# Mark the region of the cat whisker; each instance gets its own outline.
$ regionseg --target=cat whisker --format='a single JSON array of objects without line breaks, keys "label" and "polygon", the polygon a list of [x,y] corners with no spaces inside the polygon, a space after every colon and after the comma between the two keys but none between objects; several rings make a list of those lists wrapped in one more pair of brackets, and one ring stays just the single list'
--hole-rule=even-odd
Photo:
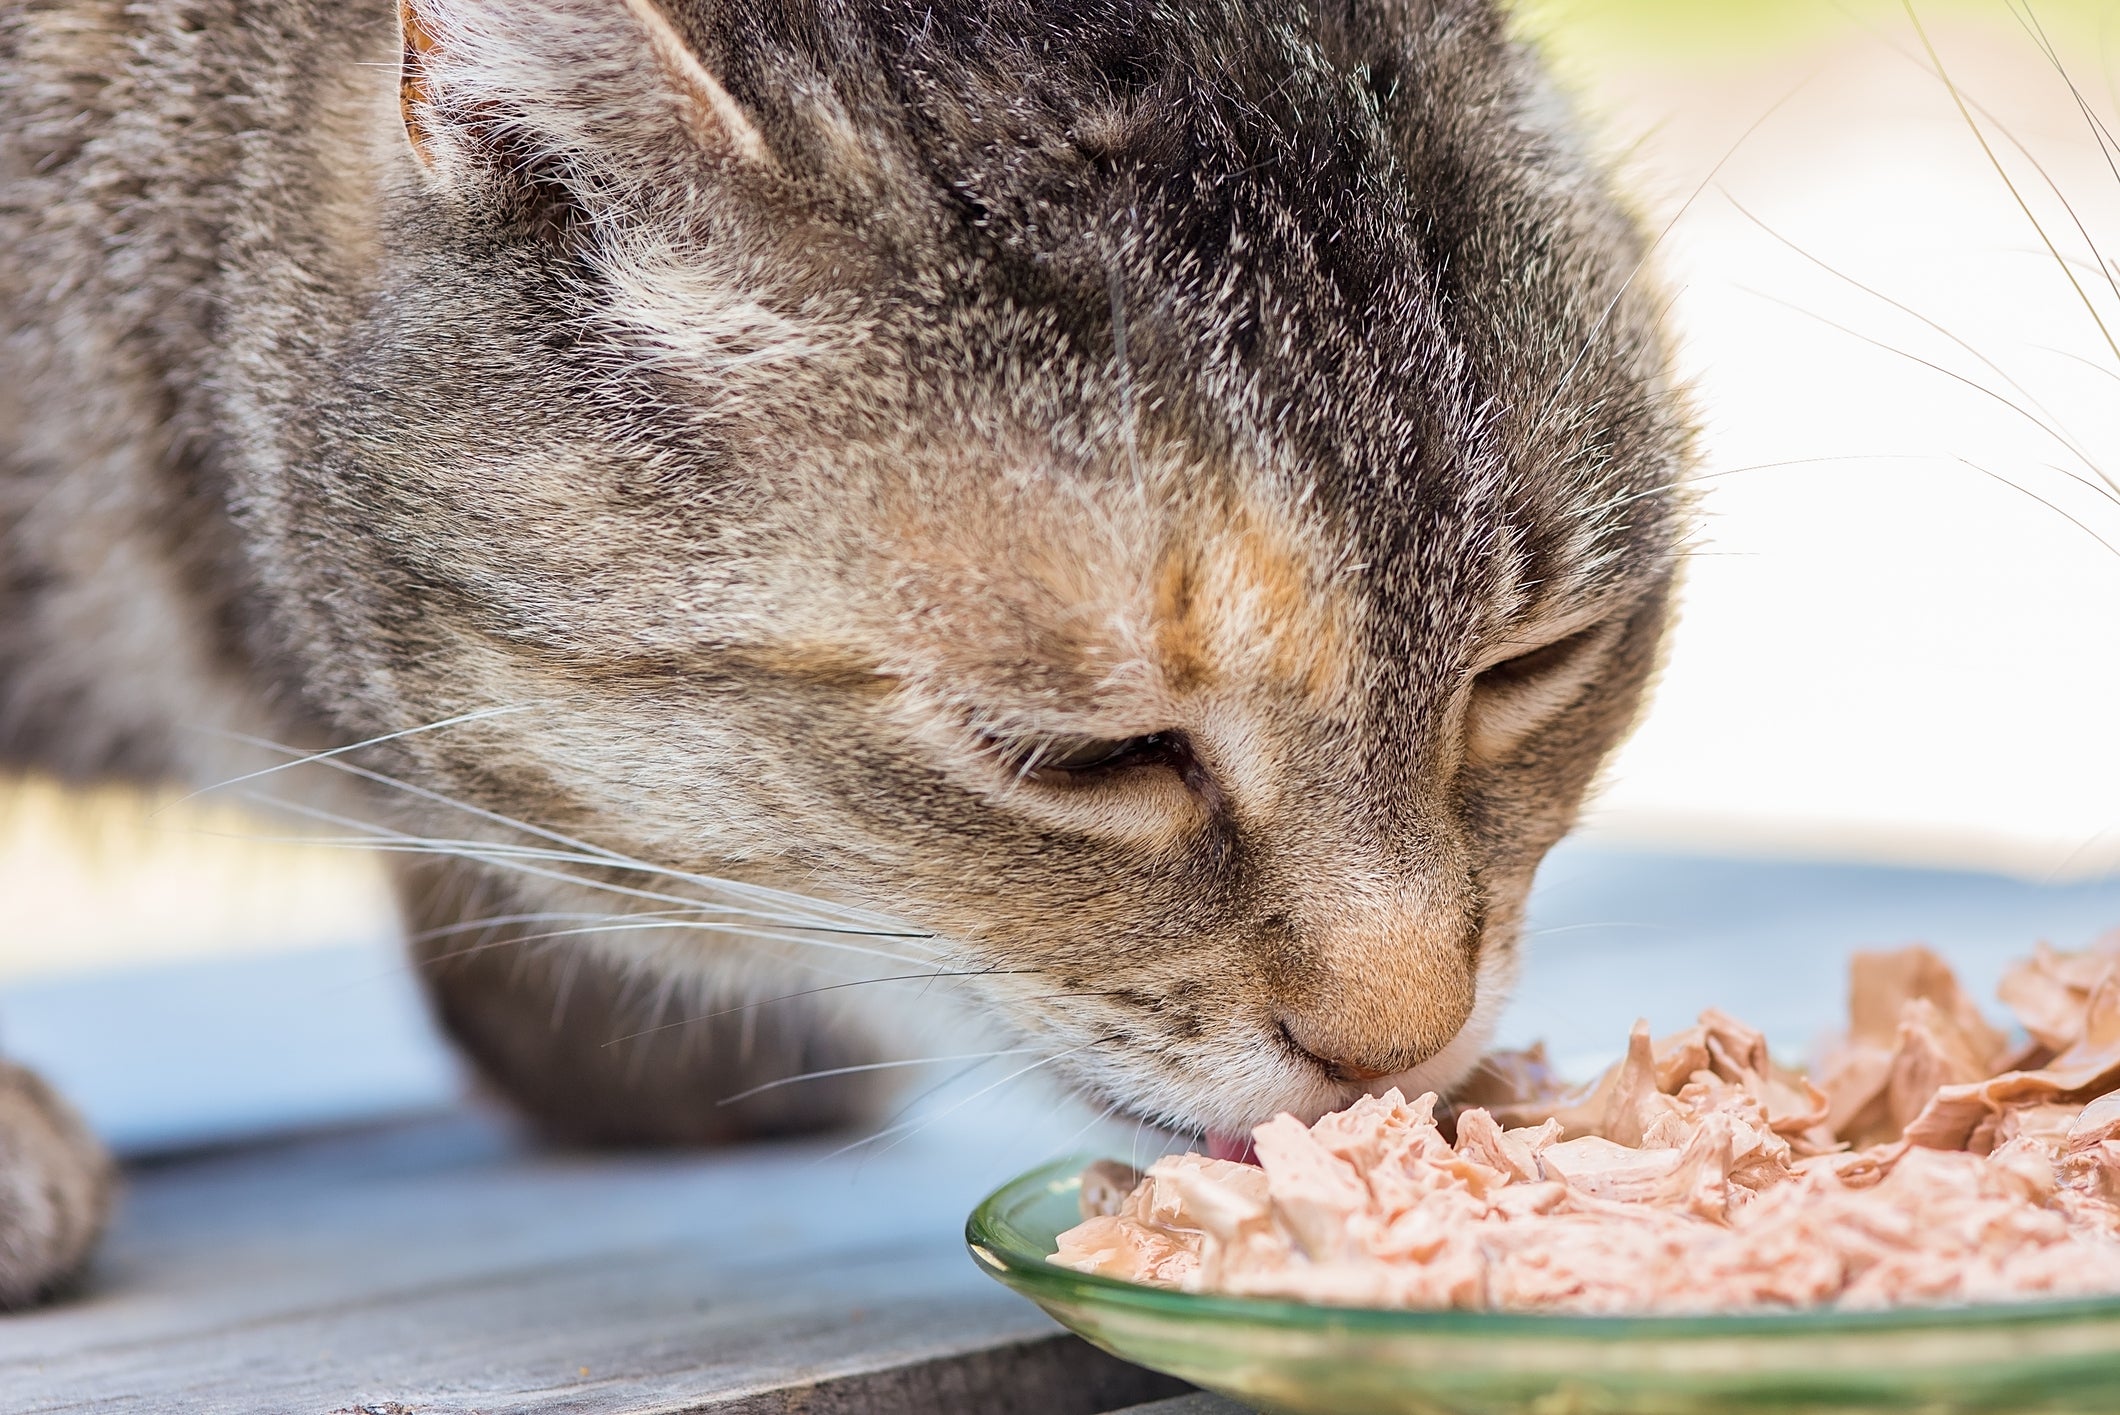
[{"label": "cat whisker", "polygon": [[886,1150],[971,1103],[998,1089],[1038,1070],[1095,1046],[1122,1039],[1115,1035],[1095,1039],[1041,1058],[958,1100],[934,1115],[921,1117],[891,1126],[843,1146],[823,1158],[828,1160],[875,1143],[894,1135],[900,1136]]},{"label": "cat whisker", "polygon": [[[421,725],[375,736],[342,746],[308,754],[218,782],[191,792],[158,809],[165,810],[211,793],[298,767],[316,764],[366,748],[475,721],[514,714],[529,710],[531,705],[519,704],[472,711]],[[266,743],[243,734],[211,729],[194,729],[208,735],[284,751],[289,749],[277,743]]]},{"label": "cat whisker", "polygon": [[270,807],[366,832],[353,838],[315,837],[269,837],[297,843],[340,846],[384,853],[427,853],[471,860],[572,882],[611,893],[680,905],[698,912],[713,912],[748,917],[827,932],[918,941],[935,937],[923,931],[852,929],[808,923],[806,914],[785,914],[613,884],[584,876],[532,868],[526,861],[576,863],[599,869],[626,869],[603,858],[481,840],[454,840],[444,837],[423,837],[275,797],[253,795],[244,797]]},{"label": "cat whisker", "polygon": [[899,1105],[883,1122],[886,1126],[895,1124],[931,1098],[943,1093],[959,1082],[971,1076],[997,1058],[986,1058],[969,1063],[936,1082],[920,1090]]},{"label": "cat whisker", "polygon": [[[2046,469],[2115,505],[2120,505],[2120,491],[2101,481],[2094,481],[2077,470],[2052,462],[2046,462],[2042,464]],[[1978,468],[1984,472],[1986,468]]]},{"label": "cat whisker", "polygon": [[[229,838],[329,848],[344,848],[379,854],[430,854],[447,858],[459,858],[576,883],[587,888],[649,900],[675,903],[700,913],[714,912],[796,923],[804,916],[778,915],[726,904],[622,886],[585,876],[531,868],[525,861],[576,863],[599,869],[624,869],[603,858],[484,840],[418,836],[373,823],[342,816],[284,798],[246,793],[241,798],[275,810],[354,828],[366,833],[349,837],[240,834]],[[921,938],[929,935],[862,930],[842,930],[862,936]]]},{"label": "cat whisker", "polygon": [[[650,928],[617,922],[591,928],[528,934],[511,934],[454,948],[443,954],[428,958],[408,960],[406,966],[414,971],[438,969],[451,963],[498,950],[513,949],[570,937],[623,933]],[[832,967],[825,959],[805,954],[782,959],[786,966],[847,979],[830,987],[849,987],[894,979],[897,975],[885,977],[863,974],[848,977],[849,969]],[[811,940],[783,937],[756,930],[713,929],[757,942],[803,944]],[[879,953],[875,951],[826,948],[827,953],[859,952],[859,956],[880,958],[887,962],[914,964],[922,960]],[[689,1017],[652,1026],[628,1037],[688,1025],[694,1019]]]},{"label": "cat whisker", "polygon": [[[703,902],[677,895],[617,885],[556,869],[546,869],[498,850],[474,843],[445,842],[440,845],[385,827],[345,817],[321,808],[267,797],[262,800],[298,814],[373,834],[375,843],[368,847],[387,853],[431,854],[485,864],[529,876],[649,902],[692,908],[708,907]],[[854,945],[807,933],[778,939],[819,948],[855,953],[901,963],[918,961],[900,953]],[[698,925],[694,926],[755,937],[767,937],[772,925]],[[917,946],[931,936],[916,934],[893,934],[882,936]],[[858,931],[846,931],[856,936],[876,936]],[[932,956],[940,956],[936,950],[920,949]]]},{"label": "cat whisker", "polygon": [[1794,466],[1860,462],[1895,461],[1935,461],[1933,454],[1913,453],[1895,454],[1844,454],[1811,456],[1748,464],[1699,473],[1688,479],[1688,485],[1756,471],[1780,469]]},{"label": "cat whisker", "polygon": [[[577,863],[600,870],[616,867],[594,857],[480,840],[450,840],[444,836],[406,836],[400,840],[365,835],[358,838],[330,838],[326,836],[283,836],[289,842],[338,846],[387,855],[441,855],[490,863],[512,863],[516,861],[540,861],[544,863]],[[693,914],[719,914],[808,933],[843,933],[851,938],[890,938],[915,942],[936,937],[925,931],[891,931],[812,923],[802,914],[786,914],[738,904],[718,904],[710,899],[689,899],[683,911]],[[679,910],[641,910],[643,914],[673,914]],[[647,896],[674,899],[679,896],[653,893]],[[582,883],[595,883],[579,875]]]},{"label": "cat whisker", "polygon": [[[319,840],[314,843],[336,843],[376,853],[429,854],[487,864],[538,877],[558,880],[620,896],[705,909],[708,902],[672,894],[630,887],[533,865],[525,848],[502,843],[416,836],[393,828],[348,817],[310,805],[269,796],[244,793],[243,800],[366,833],[351,840]],[[567,856],[560,862],[579,862],[603,869],[608,862],[593,856]]]},{"label": "cat whisker", "polygon": [[[1991,166],[2050,253],[2116,359],[2120,361],[2120,343],[2107,323],[2023,195],[1977,121],[1968,102],[1949,73],[1910,0],[1902,0],[1902,4],[1937,74]],[[2074,209],[2064,199],[2063,204],[2074,218]]]},{"label": "cat whisker", "polygon": [[646,918],[678,917],[688,911],[674,909],[625,914],[582,911],[552,911],[491,915],[418,931],[408,936],[410,942],[428,942],[466,933],[518,925],[532,925],[550,923],[592,923],[599,920],[618,922]]},{"label": "cat whisker", "polygon": [[1794,302],[1752,287],[1739,286],[1745,293],[1781,306],[1876,348],[1925,367],[1990,399],[2029,423],[2059,445],[2072,456],[2084,461],[2088,470],[2103,483],[2120,490],[2120,485],[2102,467],[2082,454],[2068,438],[2031,410],[1984,384],[1935,361],[1862,332]]},{"label": "cat whisker", "polygon": [[1036,970],[998,969],[967,969],[943,971],[929,970],[913,973],[868,977],[792,991],[666,1022],[612,1039],[602,1044],[607,1047],[670,1029],[694,1025],[784,1002],[833,991],[876,984],[1017,974]]},{"label": "cat whisker", "polygon": [[1781,459],[1688,474],[1684,477],[1618,496],[1604,502],[1591,504],[1588,513],[1596,515],[1636,502],[1667,494],[1673,491],[1732,476],[1760,471],[1807,465],[1888,461],[1934,461],[1933,454],[1908,453],[1904,454],[1854,454],[1826,455]]},{"label": "cat whisker", "polygon": [[[760,933],[757,925],[742,925],[686,919],[689,910],[659,910],[634,913],[585,912],[557,912],[496,915],[425,930],[408,936],[412,942],[429,942],[463,934],[527,924],[572,923],[582,927],[558,932],[510,936],[489,946],[538,941],[556,937],[647,928],[686,928],[770,938],[785,934],[802,934],[801,942],[809,942],[809,933],[834,931],[813,929],[794,924],[773,926],[773,933]],[[473,948],[452,951],[428,962],[438,962],[477,950]],[[910,980],[939,975],[930,970],[901,976]],[[940,976],[968,976],[989,969]]]},{"label": "cat whisker", "polygon": [[1960,456],[1957,461],[1970,469],[1980,473],[2032,499],[2059,515],[2082,531],[2111,553],[2120,556],[2120,549],[2076,516],[2043,495],[2010,479],[1990,468]]},{"label": "cat whisker", "polygon": [[2109,380],[2120,383],[2120,369],[2113,368],[2095,359],[2087,357],[2077,352],[2049,345],[2038,344],[2031,346],[2043,352],[2077,363]]},{"label": "cat whisker", "polygon": [[1019,1047],[985,1052],[872,1062],[822,1069],[781,1078],[760,1084],[722,1098],[716,1105],[726,1106],[786,1086],[841,1076],[969,1060],[985,1060],[1008,1055],[1022,1055],[1038,1049],[1030,1047]]},{"label": "cat whisker", "polygon": [[2045,419],[2056,437],[2068,445],[2073,454],[2088,465],[2095,465],[2094,460],[2056,415],[1995,361],[1972,344],[1937,321],[1828,263],[1791,240],[1752,212],[1734,197],[1726,194],[1733,208],[1760,230],[1789,250],[1831,276],[1919,322],[1966,352],[1999,377],[2032,409]]},{"label": "cat whisker", "polygon": [[[2037,174],[2068,216],[2093,258],[2088,264],[2105,283],[2116,299],[2120,301],[2120,282],[2108,265],[2096,241],[2062,188],[2036,154],[1992,110],[1967,95],[1964,103],[1994,127]],[[2049,52],[2047,56],[2068,88],[2081,113],[2089,123],[2094,140],[2109,168],[2120,180],[2120,168],[2116,168],[2107,145],[2109,135],[2093,110],[2089,108],[2055,53]],[[2046,253],[2071,268],[2079,265],[2048,244]]]},{"label": "cat whisker", "polygon": [[1587,922],[1523,930],[1521,936],[1525,938],[1548,937],[1576,932],[1626,928],[1670,932],[1670,926],[1637,921],[1615,921]]},{"label": "cat whisker", "polygon": [[[1946,85],[1963,114],[1969,109],[1994,126],[2038,174],[2069,215],[2095,258],[2099,250],[2062,189],[2031,149],[1990,108],[1954,86],[1931,45],[1926,60],[1881,33],[1878,37],[1897,54]],[[2032,39],[2069,92],[2112,176],[2120,182],[2120,138],[2089,103],[2029,3],[2005,0],[2012,15]],[[2046,241],[2046,232],[2035,216],[2030,221],[2044,244],[2041,254],[2073,269],[2086,266],[2112,289],[2116,299],[2120,299],[2120,261],[2095,259],[2085,262],[2068,256]],[[2120,96],[2113,93],[2109,74],[2108,95],[2120,103]],[[1997,165],[1998,172],[2008,184],[2009,178]],[[1917,17],[1914,24],[1918,34],[1922,28]]]},{"label": "cat whisker", "polygon": [[[624,868],[591,856],[487,841],[438,837],[370,835],[350,837],[271,835],[249,833],[205,832],[227,838],[329,848],[349,848],[375,853],[429,853],[490,863],[529,860],[557,863],[577,863],[596,868]],[[686,901],[688,912],[755,919],[780,927],[821,933],[892,939],[923,940],[935,937],[927,932],[904,932],[852,928],[806,922],[805,917],[704,900]],[[274,797],[247,797],[278,808],[301,814],[303,807]],[[603,888],[598,882],[581,878],[581,882]],[[642,911],[653,914],[679,911]],[[654,898],[678,898],[657,894]]]},{"label": "cat whisker", "polygon": [[[604,864],[632,869],[693,884],[735,897],[774,903],[822,917],[837,917],[900,930],[904,925],[872,910],[815,899],[769,886],[702,875],[658,865],[589,843],[361,766],[339,757],[318,760],[318,765],[511,829],[594,856]],[[240,740],[268,749],[294,753],[293,749],[266,739],[231,733]]]},{"label": "cat whisker", "polygon": [[[2036,42],[2068,86],[2102,147],[2114,156],[2108,159],[2116,179],[2120,179],[2120,163],[2112,160],[2120,156],[2120,138],[2108,123],[2091,108],[2081,89],[2060,59],[2059,51],[2028,0],[2011,0],[2010,7],[2019,20],[2034,36]],[[2120,91],[2116,91],[2112,73],[2107,73],[2107,97],[2120,107]]]},{"label": "cat whisker", "polygon": [[[2067,88],[2115,182],[2120,184],[2120,140],[2088,101],[2029,3],[2013,4],[2009,6]],[[2107,260],[2102,271],[2116,299],[2120,301],[2120,268]],[[2013,143],[2030,158],[2030,152],[2011,134]],[[2096,253],[2097,247],[2085,232],[2086,243]],[[2053,185],[2042,167],[2041,174]]]},{"label": "cat whisker", "polygon": [[1046,1152],[1055,1159],[1072,1154],[1085,1135],[1098,1126],[1107,1122],[1120,1108],[1120,1103],[1114,1101],[1080,1127],[1059,1145]]},{"label": "cat whisker", "polygon": [[[812,945],[905,963],[919,960],[874,949],[860,948],[821,941],[811,936],[750,924],[707,921],[655,920],[636,922],[623,915],[615,915],[607,922],[588,924],[580,927],[511,936],[499,943],[523,944],[562,938],[609,934],[666,931],[684,931],[734,935],[765,942],[784,942]],[[476,950],[467,948],[445,956],[459,956]]]}]

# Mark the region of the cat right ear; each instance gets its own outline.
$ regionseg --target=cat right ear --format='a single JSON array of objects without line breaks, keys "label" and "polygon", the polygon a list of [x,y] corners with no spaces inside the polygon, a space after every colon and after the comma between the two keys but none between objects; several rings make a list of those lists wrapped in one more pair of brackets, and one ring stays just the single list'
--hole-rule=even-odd
[{"label": "cat right ear", "polygon": [[561,159],[573,167],[640,171],[662,157],[709,157],[745,164],[769,164],[771,154],[755,122],[700,59],[654,0],[397,0],[402,42],[399,98],[404,130],[421,163],[445,181],[491,165],[496,154]]}]

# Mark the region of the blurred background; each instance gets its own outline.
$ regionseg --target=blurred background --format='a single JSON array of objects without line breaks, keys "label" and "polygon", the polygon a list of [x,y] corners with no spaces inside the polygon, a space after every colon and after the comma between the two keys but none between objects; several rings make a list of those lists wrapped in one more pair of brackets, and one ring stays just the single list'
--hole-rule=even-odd
[{"label": "blurred background", "polygon": [[1616,768],[1591,828],[1609,837],[2010,869],[2042,876],[2092,876],[2120,864],[2120,694],[2120,524],[2106,478],[2120,471],[2120,304],[2106,256],[2120,253],[2120,177],[2108,131],[2120,9],[2108,4],[1927,3],[1917,8],[1935,54],[1901,5],[1557,3],[1534,16],[1610,136],[1633,144],[1629,167],[1654,225],[1671,224],[1658,258],[1704,422],[1703,525],[1670,664],[1650,717]]},{"label": "blurred background", "polygon": [[[1639,1011],[1664,1028],[1711,1002],[1731,1003],[1795,1046],[1832,1017],[1846,948],[1928,936],[1986,986],[2002,960],[2044,936],[2075,947],[2120,919],[2120,519],[2106,475],[2120,470],[2120,292],[2104,253],[2120,253],[2120,164],[2109,136],[2120,12],[2107,1],[1930,0],[1918,10],[1928,41],[1900,6],[1791,0],[1549,0],[1523,14],[1601,134],[1660,239],[1653,274],[1668,294],[1704,426],[1700,533],[1669,665],[1643,728],[1618,760],[1580,838],[1559,852],[1541,884],[1524,993],[1504,1036],[1550,1036],[1564,1064],[1593,1065]],[[112,1137],[136,1153],[448,1104],[463,1080],[427,1031],[377,875],[362,858],[263,839],[279,830],[211,802],[72,793],[33,780],[0,786],[0,1049],[42,1063]]]}]

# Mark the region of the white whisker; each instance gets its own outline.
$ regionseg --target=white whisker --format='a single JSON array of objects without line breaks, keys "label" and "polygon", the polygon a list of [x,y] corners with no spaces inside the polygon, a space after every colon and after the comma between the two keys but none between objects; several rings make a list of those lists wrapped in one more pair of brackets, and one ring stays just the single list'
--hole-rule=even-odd
[{"label": "white whisker", "polygon": [[582,911],[549,911],[494,915],[460,921],[454,924],[422,930],[408,936],[410,941],[421,942],[436,940],[464,933],[524,924],[571,923],[592,923],[601,919],[617,923],[649,918],[676,917],[686,912],[680,909],[624,914]]},{"label": "white whisker", "polygon": [[823,1158],[830,1159],[896,1134],[903,1137],[935,1123],[983,1096],[1030,1073],[1094,1046],[1119,1039],[1105,1036],[1050,1055],[1019,1069],[955,1102],[935,1115],[916,1118],[879,1131],[843,1146]]},{"label": "white whisker", "polygon": [[868,977],[802,989],[682,1018],[615,1038],[603,1045],[608,1046],[672,1028],[692,1025],[742,1013],[774,1004],[841,989],[887,983],[919,981],[930,987],[936,979],[954,979],[1010,975],[1037,970],[981,968],[947,971],[929,970],[913,973]]},{"label": "white whisker", "polygon": [[[318,807],[261,796],[260,800],[300,815],[372,834],[373,842],[362,846],[386,853],[428,854],[485,864],[528,876],[650,902],[703,910],[713,906],[682,896],[613,884],[530,863],[513,856],[507,847],[474,842],[433,842],[386,827],[350,818]],[[794,933],[772,924],[703,922],[681,926],[864,955],[902,964],[920,961],[903,953],[857,945],[817,936],[821,929]],[[917,945],[932,935],[906,934],[881,936]],[[916,949],[930,957],[942,956],[935,949]],[[856,936],[875,936],[850,930]]]},{"label": "white whisker", "polygon": [[[601,869],[626,869],[597,857],[482,840],[381,833],[349,837],[306,835],[264,835],[253,833],[202,832],[234,839],[330,848],[346,848],[378,853],[424,853],[496,863],[530,860],[557,863],[574,863]],[[866,937],[927,941],[935,936],[928,933],[845,928],[804,922],[803,917],[705,900],[685,900],[689,911],[758,919],[792,929]],[[244,798],[294,813],[332,819],[318,811],[276,797],[248,796]],[[592,887],[662,900],[680,897],[625,889],[577,876],[567,876]],[[389,829],[364,822],[345,822],[383,833]]]},{"label": "white whisker", "polygon": [[[815,917],[832,917],[895,929],[903,929],[901,922],[865,908],[816,899],[773,887],[703,875],[656,865],[447,795],[338,758],[317,760],[317,764],[477,818],[591,855],[604,865],[631,869],[699,886],[736,897],[798,909]],[[294,753],[294,749],[267,739],[230,734],[265,749]]]},{"label": "white whisker", "polygon": [[1072,1153],[1075,1147],[1088,1132],[1097,1126],[1109,1120],[1120,1107],[1120,1103],[1115,1101],[1101,1112],[1095,1115],[1051,1152],[1056,1159]]},{"label": "white whisker", "polygon": [[2109,552],[2120,555],[2120,548],[2076,516],[2046,497],[1988,467],[1964,457],[1956,459],[1963,465],[2019,492],[2059,515],[2090,537]]},{"label": "white whisker", "polygon": [[606,922],[529,934],[516,934],[490,944],[458,950],[448,956],[464,956],[486,947],[517,945],[564,938],[607,934],[678,931],[733,935],[761,941],[794,943],[911,964],[920,960],[877,950],[833,943],[807,935],[796,935],[753,924],[694,921],[661,920],[634,922],[622,915],[612,915]]},{"label": "white whisker", "polygon": [[2120,360],[2120,342],[2040,221],[1992,147],[1956,83],[1950,76],[1911,0],[1902,0],[1903,6],[1936,73],[1992,168],[2050,253],[2116,360]]},{"label": "white whisker", "polygon": [[1783,307],[1878,349],[1927,368],[1995,402],[2029,423],[2083,463],[2090,473],[2110,487],[2120,487],[2111,475],[2077,448],[2067,436],[2028,408],[1981,382],[1935,361],[1864,333],[1794,302],[1755,288],[1741,285],[1734,287],[1749,295]]},{"label": "white whisker", "polygon": [[1966,352],[1997,376],[2046,422],[2055,437],[2065,442],[2079,459],[2090,465],[2095,461],[2057,416],[1999,364],[1968,341],[1929,316],[1842,271],[1808,251],[1757,216],[1734,198],[1725,193],[1733,208],[1748,221],[1787,249],[1834,278],[1912,318]]},{"label": "white whisker", "polygon": [[840,1076],[968,1060],[984,1060],[1002,1056],[1023,1054],[1036,1050],[1027,1046],[987,1052],[873,1062],[816,1070],[763,1083],[722,1098],[717,1105],[728,1105],[765,1092],[800,1083]]},{"label": "white whisker", "polygon": [[[180,805],[198,797],[294,768],[315,764],[366,748],[466,723],[528,711],[531,705],[520,704],[473,711],[422,725],[379,735],[338,747],[298,756],[294,759],[237,776],[191,792],[170,804]],[[292,750],[280,744],[265,742],[243,734],[207,729],[193,729],[214,736],[283,751]]]},{"label": "white whisker", "polygon": [[944,1092],[950,1087],[988,1065],[994,1057],[972,1062],[916,1093],[904,1102],[885,1119],[884,1124],[890,1125],[905,1117],[930,1098]]}]

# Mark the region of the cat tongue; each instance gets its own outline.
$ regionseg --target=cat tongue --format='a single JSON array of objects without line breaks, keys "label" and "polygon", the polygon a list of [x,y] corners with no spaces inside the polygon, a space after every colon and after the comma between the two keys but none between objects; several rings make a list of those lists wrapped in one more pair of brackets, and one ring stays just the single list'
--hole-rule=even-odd
[{"label": "cat tongue", "polygon": [[1207,1150],[1210,1158],[1256,1165],[1259,1161],[1249,1134],[1235,1137],[1209,1133],[1206,1137]]}]

